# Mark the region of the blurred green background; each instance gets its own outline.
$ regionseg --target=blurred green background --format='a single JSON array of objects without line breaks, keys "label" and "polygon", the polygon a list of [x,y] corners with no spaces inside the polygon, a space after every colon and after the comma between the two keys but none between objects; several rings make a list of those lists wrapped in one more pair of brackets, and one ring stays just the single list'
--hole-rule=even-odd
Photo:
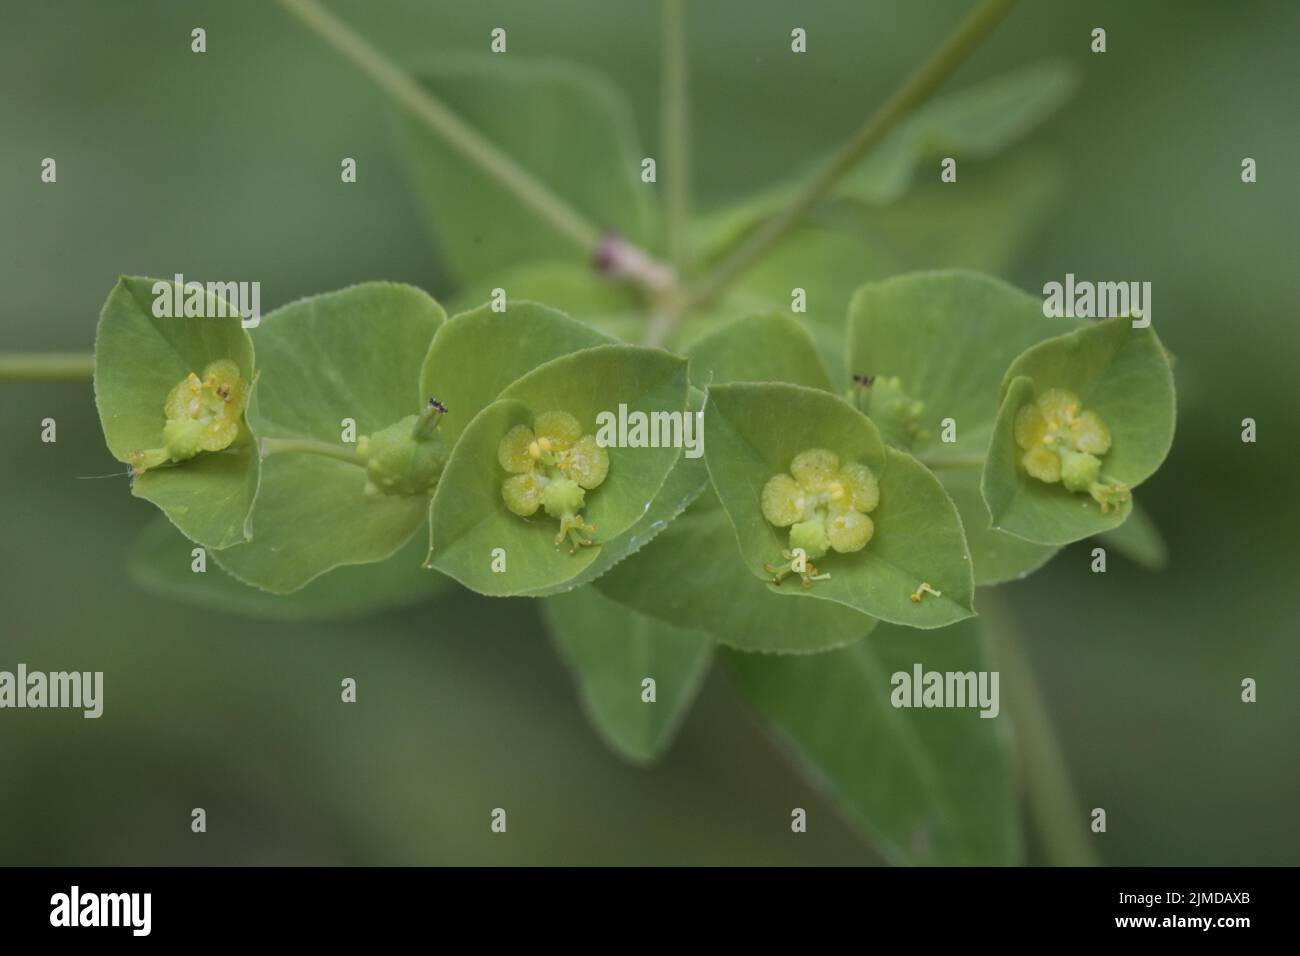
[{"label": "blurred green background", "polygon": [[[195,609],[141,592],[128,578],[122,556],[154,509],[128,496],[126,479],[76,480],[120,469],[103,448],[89,385],[0,385],[4,554],[0,586],[0,668],[104,670],[105,716],[92,722],[71,711],[0,712],[0,863],[861,863],[876,857],[786,763],[717,672],[665,761],[649,771],[624,766],[591,733],[531,603],[470,598],[333,625],[271,624]],[[1032,578],[1004,589],[1056,722],[1083,806],[1108,809],[1100,856],[1109,864],[1300,864],[1300,689],[1295,572],[1298,319],[1295,57],[1300,45],[1300,8],[1291,2],[1149,2],[1024,2],[948,88],[1052,56],[1079,67],[1081,89],[1045,127],[981,174],[1015,177],[1017,156],[1050,156],[1056,189],[1028,220],[990,221],[986,244],[1015,246],[1002,276],[1034,292],[1063,275],[1152,281],[1155,326],[1177,358],[1180,426],[1171,457],[1141,496],[1172,548],[1168,570],[1150,574],[1113,555],[1107,575],[1090,574],[1086,546],[1068,548]],[[392,151],[386,103],[348,66],[263,0],[2,2],[0,18],[0,350],[88,350],[99,308],[119,273],[261,279],[264,310],[305,295],[379,277],[449,291]],[[970,6],[966,3],[717,2],[693,4],[690,15],[696,202],[706,209],[741,196],[840,141]],[[607,73],[632,98],[649,152],[658,144],[658,13],[655,3],[391,2],[334,2],[331,9],[403,62],[454,49],[484,50],[492,27],[508,27],[511,52],[570,58]],[[488,833],[488,813],[499,805],[511,813],[507,839]],[[808,30],[809,55],[788,56],[790,27]],[[789,807],[810,808],[809,833],[789,833]],[[359,183],[340,186],[340,157],[358,158]],[[338,703],[343,676],[358,678],[359,704]],[[58,186],[38,182],[42,157],[58,159]],[[208,29],[208,54],[189,53],[191,27]],[[1108,29],[1109,52],[1088,52],[1091,27]],[[206,807],[210,832],[192,836],[189,811]],[[1259,183],[1240,183],[1243,156],[1259,161]],[[1258,444],[1239,441],[1244,416],[1259,421]],[[1259,703],[1240,703],[1239,682],[1257,679]],[[58,443],[40,443],[39,422],[57,418]]]}]

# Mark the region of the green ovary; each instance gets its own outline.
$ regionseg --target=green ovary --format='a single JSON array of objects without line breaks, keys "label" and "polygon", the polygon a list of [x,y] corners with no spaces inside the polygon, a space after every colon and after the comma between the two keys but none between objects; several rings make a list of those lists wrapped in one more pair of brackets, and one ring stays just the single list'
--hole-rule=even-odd
[{"label": "green ovary", "polygon": [[364,492],[371,495],[428,496],[432,493],[447,462],[448,452],[440,435],[431,427],[420,427],[427,422],[436,423],[437,416],[425,415],[412,415],[357,441],[357,451],[366,461],[367,481]]},{"label": "green ovary", "polygon": [[583,533],[596,531],[579,513],[585,505],[586,493],[602,484],[608,475],[609,459],[606,450],[599,446],[592,434],[584,435],[577,419],[563,411],[547,411],[535,419],[533,428],[519,424],[507,432],[498,445],[498,464],[511,475],[502,484],[503,501],[511,512],[521,517],[531,517],[541,508],[548,516],[560,520],[560,529],[555,539],[557,546],[569,540],[571,553],[594,542]]},{"label": "green ovary", "polygon": [[818,560],[830,552],[851,553],[862,550],[874,535],[874,523],[868,515],[879,504],[879,486],[873,471],[864,464],[853,462],[842,464],[838,455],[826,449],[808,449],[795,456],[790,465],[790,473],[774,475],[764,486],[761,496],[761,510],[767,521],[776,527],[789,527],[789,549],[783,553],[788,563],[779,566],[765,565],[777,585],[788,573],[799,573],[805,587],[829,575],[820,575],[810,564],[796,572],[794,548],[802,551],[807,561]]},{"label": "green ovary", "polygon": [[241,438],[243,418],[249,394],[248,383],[243,380],[238,366],[231,360],[218,360],[206,366],[201,377],[193,372],[171,389],[164,404],[163,446],[159,448],[133,451],[128,456],[128,462],[137,476],[166,463],[187,461],[202,452],[217,452],[229,448]]},{"label": "green ovary", "polygon": [[1120,507],[1130,499],[1130,490],[1120,482],[1100,478],[1102,458],[1111,448],[1111,436],[1107,424],[1094,412],[1081,410],[1081,402],[1075,394],[1065,389],[1053,388],[1044,392],[1018,412],[1014,425],[1014,437],[1022,452],[1021,465],[1031,477],[1048,484],[1060,483],[1070,492],[1089,494],[1100,505],[1103,512]]}]

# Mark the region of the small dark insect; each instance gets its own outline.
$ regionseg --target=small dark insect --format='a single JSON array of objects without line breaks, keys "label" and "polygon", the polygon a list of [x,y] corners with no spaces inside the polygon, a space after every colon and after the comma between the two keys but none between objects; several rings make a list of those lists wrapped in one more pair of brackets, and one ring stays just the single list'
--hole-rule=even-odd
[{"label": "small dark insect", "polygon": [[447,407],[435,397],[430,397],[428,404],[429,408],[443,414],[447,413]]},{"label": "small dark insect", "polygon": [[875,375],[870,376],[855,374],[852,377],[855,384],[857,384],[864,388],[869,387],[875,382]]},{"label": "small dark insect", "polygon": [[230,387],[228,383],[223,383],[217,387],[217,393],[224,401],[229,402],[230,400]]}]

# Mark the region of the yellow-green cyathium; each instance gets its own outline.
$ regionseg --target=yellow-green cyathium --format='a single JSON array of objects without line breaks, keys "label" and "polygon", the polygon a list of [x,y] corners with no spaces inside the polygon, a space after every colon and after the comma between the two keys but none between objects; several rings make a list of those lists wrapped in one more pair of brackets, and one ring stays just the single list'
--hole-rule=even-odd
[{"label": "yellow-green cyathium", "polygon": [[219,452],[232,446],[246,434],[242,423],[249,393],[249,383],[242,378],[238,364],[224,358],[205,366],[201,376],[192,372],[170,390],[164,405],[163,447],[132,451],[127,460],[136,476],[165,464],[190,460],[202,452]]},{"label": "yellow-green cyathium", "polygon": [[[842,554],[861,551],[874,535],[874,521],[867,515],[877,507],[880,495],[878,481],[868,465],[855,462],[842,463],[838,455],[826,449],[814,448],[798,453],[791,462],[789,473],[777,474],[767,481],[761,495],[761,510],[767,521],[777,528],[789,528],[789,548],[781,554],[787,563],[778,566],[764,565],[765,570],[773,575],[773,583],[778,584],[791,572],[799,573],[804,587],[811,587],[814,581],[829,578],[809,562],[820,559],[832,550]],[[802,550],[805,560],[802,570],[795,570],[799,561],[794,549]]]},{"label": "yellow-green cyathium", "polygon": [[1014,438],[1023,452],[1020,463],[1031,477],[1048,484],[1060,482],[1070,492],[1086,492],[1100,505],[1103,513],[1121,506],[1130,499],[1130,489],[1118,481],[1100,479],[1101,459],[1111,448],[1111,434],[1107,425],[1096,413],[1082,409],[1078,396],[1067,389],[1053,388],[1045,391],[1020,409],[1014,422]]},{"label": "yellow-green cyathium", "polygon": [[509,430],[499,443],[498,457],[501,467],[511,475],[502,483],[502,497],[510,512],[528,518],[542,508],[548,516],[560,520],[560,529],[555,538],[557,546],[569,540],[571,553],[594,542],[586,535],[597,529],[579,514],[585,504],[586,492],[601,486],[610,470],[608,454],[591,433],[584,435],[577,419],[563,411],[549,411],[536,416],[533,428],[520,424]]}]

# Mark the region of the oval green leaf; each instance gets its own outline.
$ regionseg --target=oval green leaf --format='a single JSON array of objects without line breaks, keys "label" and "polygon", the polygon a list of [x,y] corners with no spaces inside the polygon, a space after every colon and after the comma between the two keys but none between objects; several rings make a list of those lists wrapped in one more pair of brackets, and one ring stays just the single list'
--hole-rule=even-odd
[{"label": "oval green leaf", "polygon": [[[686,360],[660,350],[605,344],[550,361],[512,384],[471,422],[459,439],[432,501],[430,563],[472,589],[490,595],[538,595],[565,589],[610,546],[648,514],[679,456],[679,447],[605,447],[610,461],[607,480],[589,492],[582,516],[596,527],[594,544],[571,553],[554,542],[559,523],[541,511],[527,520],[507,511],[500,490],[507,475],[497,461],[497,447],[508,430],[517,425],[533,426],[536,416],[549,411],[564,411],[578,419],[584,434],[599,435],[598,416],[604,413],[632,422],[638,414],[675,413],[686,426],[688,391]],[[504,556],[506,571],[493,571],[494,557]]]},{"label": "oval green leaf", "polygon": [[[235,306],[220,298],[194,291],[194,305],[201,303],[203,316],[158,317],[153,313],[156,298],[187,295],[174,281],[120,276],[100,315],[96,333],[94,383],[96,403],[108,448],[117,460],[130,464],[131,453],[164,446],[165,406],[170,391],[192,373],[200,375],[209,363],[224,359],[235,361],[245,382],[254,382],[253,345]],[[132,479],[132,493],[157,505],[186,537],[208,548],[221,549],[246,540],[248,518],[258,484],[258,462],[248,447],[237,444],[222,452],[202,452],[188,461],[152,468]]]},{"label": "oval green leaf", "polygon": [[[255,333],[261,376],[248,416],[259,439],[312,439],[345,449],[341,436],[345,418],[354,421],[358,439],[422,411],[428,398],[420,388],[420,366],[445,315],[441,307],[419,288],[389,283],[369,283],[292,303],[266,316]],[[289,593],[337,566],[382,561],[396,552],[425,521],[429,500],[422,496],[366,495],[366,470],[353,464],[313,454],[285,453],[267,457],[252,517],[252,540],[216,557],[223,568],[241,581],[277,593]]]},{"label": "oval green leaf", "polygon": [[[544,600],[543,611],[550,633],[575,680],[588,718],[604,741],[621,757],[642,764],[655,760],[666,750],[694,700],[712,658],[713,643],[700,632],[680,629],[629,610],[589,587]],[[654,700],[644,700],[646,678],[654,681]]]}]

